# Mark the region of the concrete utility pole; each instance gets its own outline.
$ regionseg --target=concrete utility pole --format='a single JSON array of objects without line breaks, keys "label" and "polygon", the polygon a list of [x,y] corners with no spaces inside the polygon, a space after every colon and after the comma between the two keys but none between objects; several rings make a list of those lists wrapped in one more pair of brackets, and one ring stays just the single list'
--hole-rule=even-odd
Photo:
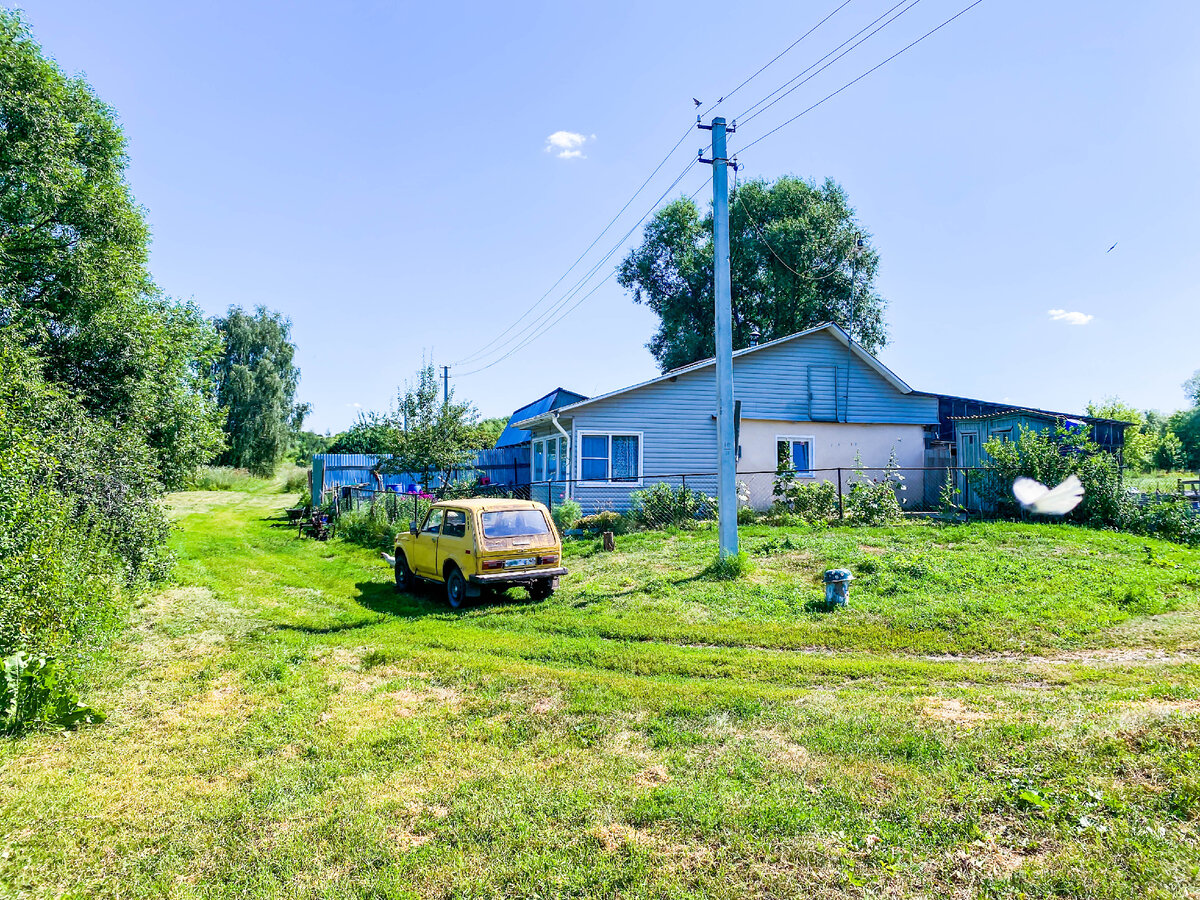
[{"label": "concrete utility pole", "polygon": [[715,357],[717,396],[718,514],[719,559],[738,554],[736,476],[736,448],[732,351],[732,329],[728,201],[728,161],[726,144],[727,126],[724,117],[715,117],[709,127],[697,122],[699,128],[711,131],[713,156],[711,160],[700,159],[713,165],[715,341]]},{"label": "concrete utility pole", "polygon": [[448,388],[448,378],[449,366],[442,366],[444,386],[444,405],[448,404],[449,389]]}]

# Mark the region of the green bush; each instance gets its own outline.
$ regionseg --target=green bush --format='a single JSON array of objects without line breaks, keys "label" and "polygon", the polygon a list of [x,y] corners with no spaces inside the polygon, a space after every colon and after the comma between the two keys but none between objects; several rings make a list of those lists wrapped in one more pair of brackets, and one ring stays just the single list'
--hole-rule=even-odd
[{"label": "green bush", "polygon": [[578,523],[578,527],[587,532],[594,534],[610,531],[617,535],[625,534],[629,529],[628,520],[620,514],[612,510],[602,510],[594,514],[582,517]]},{"label": "green bush", "polygon": [[310,471],[307,467],[299,466],[286,466],[282,472],[283,482],[281,493],[295,493],[308,490],[310,479]]},{"label": "green bush", "polygon": [[346,540],[371,549],[384,550],[390,552],[394,546],[396,534],[406,529],[406,522],[404,528],[396,521],[389,521],[389,516],[384,503],[364,506],[356,510],[342,514],[337,521],[338,534]]},{"label": "green bush", "polygon": [[1123,525],[1124,529],[1134,533],[1152,536],[1185,544],[1200,545],[1200,512],[1191,507],[1191,503],[1183,498],[1169,496],[1160,500],[1149,502],[1144,505],[1130,503]]},{"label": "green bush", "polygon": [[871,526],[883,525],[895,522],[902,518],[902,509],[898,499],[895,484],[885,478],[877,481],[873,480],[854,482],[845,498],[846,517],[853,523]]},{"label": "green bush", "polygon": [[739,553],[722,558],[718,556],[705,570],[706,576],[719,580],[736,580],[749,572],[750,566],[750,560],[748,555],[744,550]]},{"label": "green bush", "polygon": [[717,506],[716,500],[684,486],[674,489],[667,483],[659,482],[647,489],[633,492],[630,496],[631,506],[628,516],[637,527],[648,529],[669,527],[686,528],[695,526],[698,522],[710,520],[716,516]]},{"label": "green bush", "polygon": [[831,482],[797,482],[783,473],[777,480],[775,490],[776,499],[771,511],[772,519],[792,517],[808,523],[816,523],[829,521],[838,517],[839,512],[837,486]]},{"label": "green bush", "polygon": [[555,505],[552,510],[552,516],[560,535],[569,530],[576,528],[582,516],[581,506],[575,500],[565,500]]},{"label": "green bush", "polygon": [[748,506],[740,506],[737,512],[737,521],[738,525],[751,525],[757,523],[760,518],[759,512]]},{"label": "green bush", "polygon": [[63,678],[56,663],[44,657],[32,657],[22,651],[3,658],[0,674],[0,734],[11,735],[20,733],[38,725],[65,727],[102,722],[105,718],[103,714],[79,702],[68,681]]},{"label": "green bush", "polygon": [[1086,427],[1058,428],[1040,431],[1024,428],[1016,441],[991,440],[984,447],[990,459],[985,477],[971,476],[971,489],[993,505],[998,514],[1020,516],[1021,509],[1012,492],[1012,485],[1018,477],[1028,477],[1050,487],[1057,485],[1073,473],[1079,478],[1084,489],[1084,498],[1077,508],[1063,518],[1092,526],[1121,528],[1128,518],[1129,502],[1115,457],[1101,450],[1089,440]]},{"label": "green bush", "polygon": [[247,469],[241,469],[225,466],[201,466],[196,469],[187,480],[186,485],[188,490],[226,491],[238,489],[255,480]]}]

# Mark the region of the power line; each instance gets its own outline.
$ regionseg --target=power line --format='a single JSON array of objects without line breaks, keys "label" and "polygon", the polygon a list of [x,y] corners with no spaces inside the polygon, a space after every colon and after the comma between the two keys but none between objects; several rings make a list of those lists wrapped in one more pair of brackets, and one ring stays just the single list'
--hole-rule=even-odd
[{"label": "power line", "polygon": [[510,332],[542,303],[596,245],[624,213],[636,198],[668,161],[692,132],[690,124],[687,129],[645,180],[630,197],[616,214],[589,245],[538,300],[510,325],[477,351],[459,360],[454,364],[461,364],[479,358],[502,337]]},{"label": "power line", "polygon": [[738,152],[743,152],[769,137],[857,83],[957,19],[976,6],[984,0],[976,0],[949,18],[868,70],[824,97],[804,110],[742,147]]},{"label": "power line", "polygon": [[815,276],[803,274],[790,266],[775,249],[766,236],[760,225],[744,202],[740,193],[736,193],[736,176],[735,174],[734,196],[738,205],[747,216],[754,230],[768,250],[783,267],[799,278],[812,282],[824,280],[838,274],[844,261],[838,263],[836,267],[823,275]]},{"label": "power line", "polygon": [[854,0],[845,0],[843,2],[768,62],[760,68],[731,91],[724,95],[716,102],[712,104],[702,112],[700,116],[706,116],[724,102],[727,101],[750,82],[785,55],[853,1]]},{"label": "power line", "polygon": [[[539,328],[540,324],[553,315],[582,290],[585,285],[622,246],[634,229],[656,208],[662,197],[660,197],[629,231],[623,236],[572,285],[565,294],[531,321],[523,331],[506,339],[490,352],[483,354],[484,358],[496,354],[515,341],[522,341],[527,334]],[[690,160],[663,195],[664,196],[682,179],[695,160]]]},{"label": "power line", "polygon": [[[460,373],[458,377],[464,377],[487,370],[508,358],[554,327],[616,274],[614,269],[597,283],[557,317],[526,337],[502,356],[487,364],[471,371]],[[582,281],[590,279],[609,258],[616,253],[637,228],[656,210],[662,201],[683,179],[695,163],[693,159],[642,216],[605,255]],[[556,306],[546,312],[551,315],[573,297],[569,292]],[[708,182],[706,181],[689,199],[693,198]],[[583,287],[581,281],[577,287]]]},{"label": "power line", "polygon": [[[805,69],[750,107],[737,117],[743,127],[750,121],[841,59],[916,6],[922,0],[900,0],[900,1]],[[885,21],[864,37],[815,71],[811,71],[838,51],[880,22],[905,3],[909,4],[892,18]],[[809,72],[813,73],[783,93],[779,93]],[[767,103],[772,97],[776,98]]]},{"label": "power line", "polygon": [[[604,228],[544,294],[507,327],[474,352],[456,361],[456,366],[486,357],[489,350],[498,345],[503,346],[503,339],[529,317],[579,264],[619,219],[692,132],[690,124],[688,129]],[[844,0],[841,3],[782,51],[706,110],[704,115],[730,98],[813,33],[854,0]]]}]

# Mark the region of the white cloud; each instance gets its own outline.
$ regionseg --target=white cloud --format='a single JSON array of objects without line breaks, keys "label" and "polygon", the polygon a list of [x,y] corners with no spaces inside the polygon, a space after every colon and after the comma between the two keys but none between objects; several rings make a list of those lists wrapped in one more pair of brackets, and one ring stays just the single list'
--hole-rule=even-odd
[{"label": "white cloud", "polygon": [[1095,316],[1077,311],[1069,311],[1061,309],[1050,309],[1048,313],[1052,320],[1065,322],[1066,324],[1080,326],[1088,324]]},{"label": "white cloud", "polygon": [[585,158],[582,148],[589,140],[595,140],[596,135],[588,135],[559,130],[548,136],[544,152],[554,152],[560,159]]},{"label": "white cloud", "polygon": [[347,407],[357,409],[361,409],[362,407],[360,403],[355,402],[346,404]]}]

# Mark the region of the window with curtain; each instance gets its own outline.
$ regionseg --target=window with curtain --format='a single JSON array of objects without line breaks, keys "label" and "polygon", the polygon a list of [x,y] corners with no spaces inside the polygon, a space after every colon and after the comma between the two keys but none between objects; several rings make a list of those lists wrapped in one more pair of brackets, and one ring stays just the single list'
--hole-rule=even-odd
[{"label": "window with curtain", "polygon": [[610,456],[612,480],[637,480],[639,476],[638,454],[639,450],[639,438],[634,435],[612,435],[611,440]]},{"label": "window with curtain", "polygon": [[790,463],[796,474],[805,477],[813,477],[813,439],[809,437],[794,437],[782,436],[777,439],[777,452],[780,468]]},{"label": "window with curtain", "polygon": [[580,478],[585,481],[639,481],[641,472],[640,457],[640,436],[635,434],[593,434],[583,433],[580,438]]}]

